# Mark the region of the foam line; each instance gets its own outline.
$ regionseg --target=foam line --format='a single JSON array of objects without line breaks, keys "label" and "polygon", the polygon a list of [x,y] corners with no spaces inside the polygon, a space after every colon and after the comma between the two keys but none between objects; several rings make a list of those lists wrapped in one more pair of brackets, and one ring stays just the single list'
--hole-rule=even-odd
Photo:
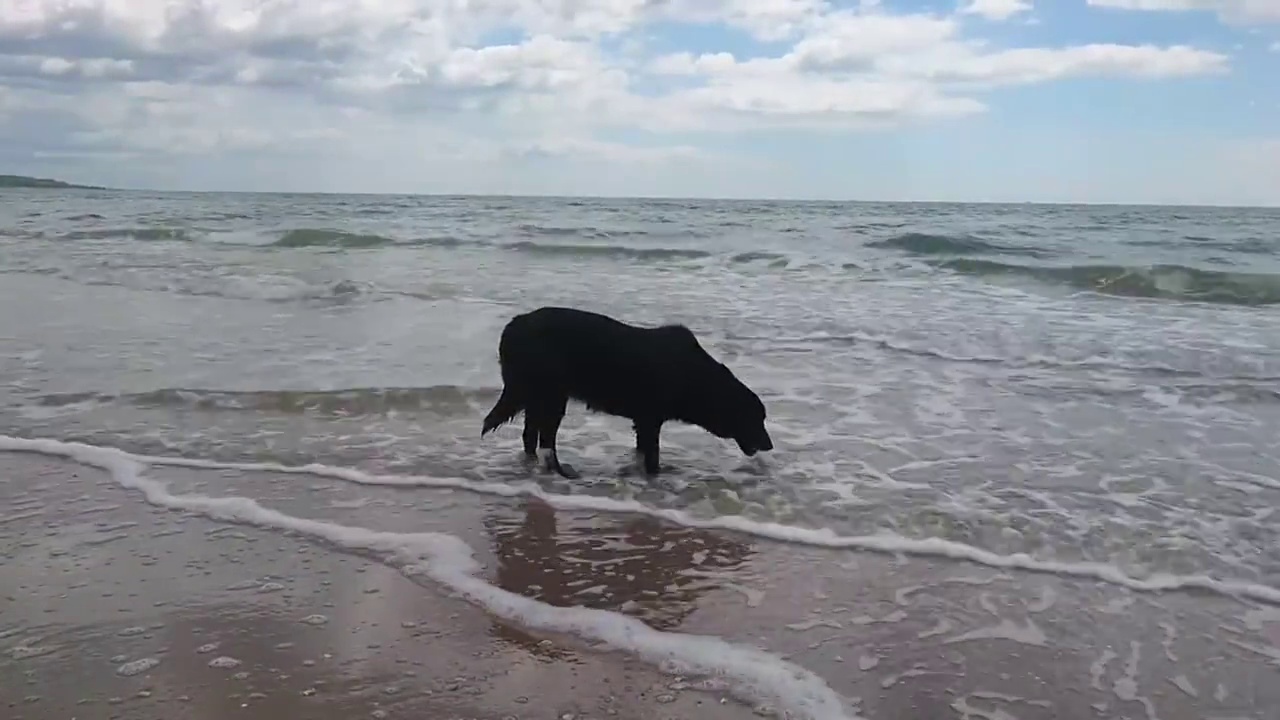
[{"label": "foam line", "polygon": [[[1099,562],[1039,560],[1025,553],[1004,555],[966,544],[939,538],[908,538],[892,533],[846,537],[826,528],[805,528],[732,516],[700,518],[680,510],[654,508],[635,501],[592,496],[551,494],[532,483],[514,484],[471,481],[463,478],[394,475],[375,475],[355,469],[314,464],[291,466],[269,463],[236,463],[172,457],[132,455],[128,456],[145,464],[177,467],[303,474],[374,486],[450,488],[503,497],[534,497],[559,510],[642,514],[691,528],[727,530],[777,541],[825,548],[859,550],[961,560],[990,567],[1092,579],[1146,593],[1191,590],[1206,591],[1233,598],[1246,598],[1273,605],[1280,605],[1280,589],[1246,581],[1217,579],[1209,576],[1155,573],[1145,578],[1135,578],[1114,565]],[[28,440],[0,436],[0,450],[36,452],[69,457],[67,448],[108,449],[44,439]]]},{"label": "foam line", "polygon": [[[810,720],[863,720],[847,710],[841,698],[817,675],[777,656],[755,648],[730,643],[718,637],[657,631],[640,621],[616,612],[586,608],[552,606],[494,586],[477,576],[482,568],[473,556],[471,547],[455,536],[442,533],[392,533],[291,516],[262,506],[251,498],[171,494],[163,482],[142,475],[147,466],[162,464],[228,468],[232,465],[196,461],[159,463],[118,449],[44,439],[19,439],[0,435],[0,451],[29,452],[62,457],[107,471],[122,487],[141,492],[148,503],[163,508],[195,513],[214,520],[302,534],[349,552],[372,553],[410,578],[424,576],[449,588],[495,616],[530,629],[575,635],[632,653],[655,665],[671,664],[687,674],[717,676],[727,679],[741,699],[775,704],[778,708]],[[265,466],[239,464],[233,467],[262,470]]]}]

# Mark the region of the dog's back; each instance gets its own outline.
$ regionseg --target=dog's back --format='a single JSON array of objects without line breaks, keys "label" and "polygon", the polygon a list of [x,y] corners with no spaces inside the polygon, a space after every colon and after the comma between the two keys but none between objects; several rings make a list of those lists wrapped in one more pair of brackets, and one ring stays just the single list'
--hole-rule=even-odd
[{"label": "dog's back", "polygon": [[569,396],[596,411],[631,418],[664,415],[666,401],[711,361],[690,330],[682,326],[637,327],[594,312],[558,307],[545,307],[514,317],[504,329],[498,347],[504,382],[516,387],[551,391]]}]

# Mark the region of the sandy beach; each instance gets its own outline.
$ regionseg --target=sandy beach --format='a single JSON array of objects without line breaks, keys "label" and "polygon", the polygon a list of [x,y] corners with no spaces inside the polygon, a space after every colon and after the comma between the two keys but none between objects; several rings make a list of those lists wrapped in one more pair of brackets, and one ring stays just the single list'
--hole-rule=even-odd
[{"label": "sandy beach", "polygon": [[[99,469],[36,454],[2,453],[0,462],[0,698],[8,718],[290,718],[746,718],[792,711],[743,703],[720,680],[684,676],[571,634],[532,631],[501,619],[409,572],[291,533],[222,522],[153,505]],[[1274,679],[1280,655],[1280,609],[1201,593],[1145,594],[1103,583],[989,568],[954,561],[797,547],[726,532],[684,528],[643,516],[555,511],[535,499],[489,497],[464,491],[371,487],[297,474],[153,467],[146,471],[177,496],[252,497],[264,506],[294,516],[394,533],[448,532],[469,543],[488,583],[551,605],[586,607],[626,614],[668,633],[706,634],[758,648],[813,672],[844,700],[849,718],[1142,718],[1166,720],[1265,718],[1280,701]]]}]

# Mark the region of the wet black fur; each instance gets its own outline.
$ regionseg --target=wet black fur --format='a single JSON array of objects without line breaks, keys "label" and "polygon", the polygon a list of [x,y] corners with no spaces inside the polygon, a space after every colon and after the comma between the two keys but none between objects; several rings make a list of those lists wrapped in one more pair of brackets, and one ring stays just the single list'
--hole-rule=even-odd
[{"label": "wet black fur", "polygon": [[504,328],[498,345],[503,387],[499,400],[483,421],[482,437],[525,411],[523,439],[525,453],[534,458],[539,448],[547,450],[549,468],[568,478],[578,477],[573,468],[559,463],[556,453],[556,436],[570,398],[584,403],[589,410],[632,419],[638,448],[647,474],[659,472],[659,433],[664,422],[675,421],[696,425],[723,439],[733,439],[748,457],[774,448],[765,426],[766,410],[760,398],[723,365],[706,352],[689,329],[683,326],[637,327],[597,313],[563,307],[544,307],[514,317]]}]

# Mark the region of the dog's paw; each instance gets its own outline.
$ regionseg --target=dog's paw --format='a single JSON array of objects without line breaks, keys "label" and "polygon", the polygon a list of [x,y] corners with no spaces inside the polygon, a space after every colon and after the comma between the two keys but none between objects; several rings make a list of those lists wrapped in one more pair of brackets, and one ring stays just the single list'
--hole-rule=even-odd
[{"label": "dog's paw", "polygon": [[567,479],[575,480],[580,478],[580,474],[570,465],[559,460],[558,455],[555,451],[546,449],[539,449],[538,453],[542,458],[542,464],[545,469],[561,476]]}]

